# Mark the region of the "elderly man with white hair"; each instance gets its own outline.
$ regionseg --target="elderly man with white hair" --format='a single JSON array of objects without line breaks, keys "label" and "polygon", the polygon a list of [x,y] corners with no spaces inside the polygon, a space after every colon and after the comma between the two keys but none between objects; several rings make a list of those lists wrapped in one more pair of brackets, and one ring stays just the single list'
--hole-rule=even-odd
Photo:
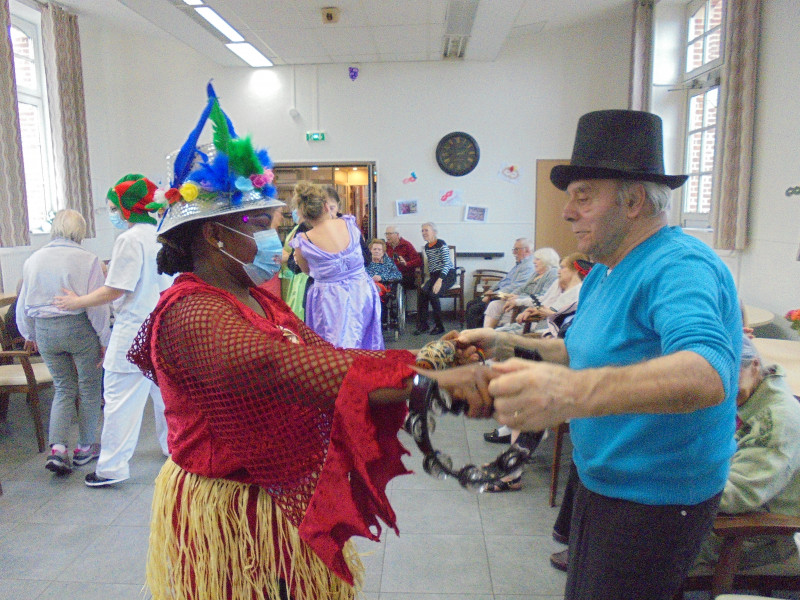
[{"label": "elderly man with white hair", "polygon": [[422,258],[420,254],[412,244],[406,239],[401,237],[396,227],[392,225],[388,225],[385,230],[385,237],[387,245],[387,254],[395,263],[402,275],[402,284],[405,289],[413,289],[415,286],[415,272],[417,268],[422,266]]},{"label": "elderly man with white hair", "polygon": [[465,314],[465,321],[468,328],[480,326],[485,311],[489,303],[497,298],[497,294],[517,294],[534,273],[534,264],[532,254],[533,244],[531,240],[523,237],[515,240],[512,250],[516,262],[510,271],[491,288],[484,291],[483,295],[472,300],[467,304]]},{"label": "elderly man with white hair", "polygon": [[565,600],[671,599],[687,574],[716,515],[736,446],[734,436],[743,322],[732,274],[710,247],[668,223],[666,211],[672,190],[681,186],[688,177],[664,173],[661,118],[647,112],[608,109],[584,115],[579,121],[571,163],[552,168],[551,181],[569,195],[562,215],[571,224],[579,249],[596,263],[583,282],[576,316],[564,339],[534,339],[489,329],[466,330],[456,340],[465,355],[477,346],[494,359],[513,354],[544,361],[512,359],[492,365],[498,375],[488,384],[497,421],[525,431],[538,431],[569,420],[578,477],[570,530]]}]

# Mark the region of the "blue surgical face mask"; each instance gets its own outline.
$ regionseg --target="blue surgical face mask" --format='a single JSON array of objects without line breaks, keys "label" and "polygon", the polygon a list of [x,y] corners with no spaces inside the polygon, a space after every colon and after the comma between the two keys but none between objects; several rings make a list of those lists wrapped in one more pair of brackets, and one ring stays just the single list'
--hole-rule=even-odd
[{"label": "blue surgical face mask", "polygon": [[276,230],[272,229],[258,231],[252,236],[227,226],[221,223],[216,223],[224,228],[255,240],[257,248],[256,255],[251,263],[243,262],[221,248],[220,251],[242,265],[243,269],[255,286],[259,286],[273,277],[280,269],[283,248]]},{"label": "blue surgical face mask", "polygon": [[299,225],[300,219],[299,213],[297,209],[293,209],[291,215],[292,213],[292,218],[294,223]]},{"label": "blue surgical face mask", "polygon": [[124,219],[118,210],[110,210],[109,213],[109,221],[111,222],[112,226],[118,229],[127,229],[128,223]]}]

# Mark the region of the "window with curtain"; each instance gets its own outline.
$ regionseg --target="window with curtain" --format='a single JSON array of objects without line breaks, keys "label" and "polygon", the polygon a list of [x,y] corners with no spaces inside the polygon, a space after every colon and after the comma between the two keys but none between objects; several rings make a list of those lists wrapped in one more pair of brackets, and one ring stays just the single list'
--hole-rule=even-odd
[{"label": "window with curtain", "polygon": [[715,161],[720,72],[722,65],[722,44],[723,0],[694,0],[687,5],[687,25],[685,43],[684,87],[689,90],[686,109],[685,130],[685,173],[689,174],[689,179],[683,190],[681,221],[684,227],[709,228],[712,209],[714,165]]},{"label": "window with curtain", "polygon": [[29,228],[32,233],[49,233],[52,217],[57,209],[54,191],[54,170],[47,104],[47,98],[39,24],[23,18],[12,12],[10,34],[13,51],[25,178],[27,197]]}]

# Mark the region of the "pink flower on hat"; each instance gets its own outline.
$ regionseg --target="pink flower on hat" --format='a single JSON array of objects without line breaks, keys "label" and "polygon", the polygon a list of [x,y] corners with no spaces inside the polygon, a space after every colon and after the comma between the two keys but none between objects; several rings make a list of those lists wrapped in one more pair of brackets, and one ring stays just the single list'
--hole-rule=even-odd
[{"label": "pink flower on hat", "polygon": [[254,187],[260,189],[262,188],[270,182],[267,176],[263,174],[256,174],[250,175],[250,179]]}]

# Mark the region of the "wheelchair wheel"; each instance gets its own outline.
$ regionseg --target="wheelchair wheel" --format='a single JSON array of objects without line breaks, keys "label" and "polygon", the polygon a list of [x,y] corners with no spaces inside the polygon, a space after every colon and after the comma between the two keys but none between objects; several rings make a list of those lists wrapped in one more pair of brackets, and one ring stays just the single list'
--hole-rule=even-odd
[{"label": "wheelchair wheel", "polygon": [[405,291],[402,286],[398,284],[396,294],[396,303],[395,307],[397,312],[396,319],[397,328],[395,332],[396,334],[395,339],[399,338],[399,334],[405,331],[406,321],[405,296]]}]

